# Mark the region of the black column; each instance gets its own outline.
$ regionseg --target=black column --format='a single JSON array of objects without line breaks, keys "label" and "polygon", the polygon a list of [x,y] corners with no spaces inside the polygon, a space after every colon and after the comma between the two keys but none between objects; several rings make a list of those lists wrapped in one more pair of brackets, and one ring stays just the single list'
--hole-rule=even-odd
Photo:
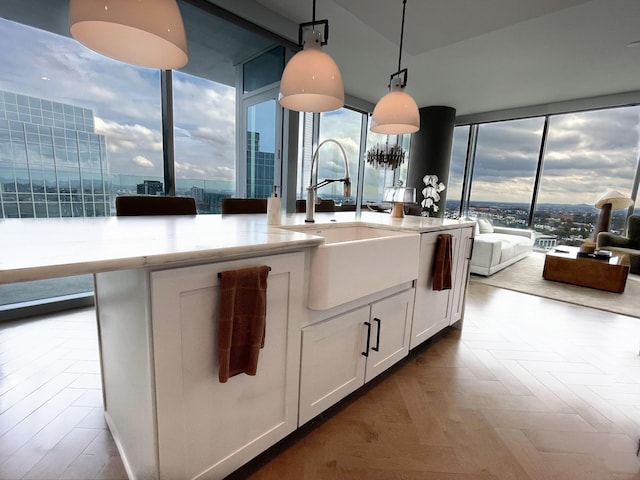
[{"label": "black column", "polygon": [[[416,198],[419,205],[423,199],[422,191],[425,186],[422,178],[426,175],[437,175],[439,181],[448,187],[448,179],[456,111],[454,108],[445,106],[432,106],[420,108],[420,130],[412,135],[407,180],[407,187],[416,187]],[[446,201],[447,189],[440,192],[439,211],[436,213],[430,212],[430,216],[442,217]]]}]

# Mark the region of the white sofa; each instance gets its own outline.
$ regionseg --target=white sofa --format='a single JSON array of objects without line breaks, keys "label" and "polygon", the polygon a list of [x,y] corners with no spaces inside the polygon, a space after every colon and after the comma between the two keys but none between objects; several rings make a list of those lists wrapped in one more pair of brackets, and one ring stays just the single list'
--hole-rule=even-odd
[{"label": "white sofa", "polygon": [[470,272],[474,274],[489,276],[526,257],[532,252],[535,241],[535,232],[531,230],[492,226],[488,228],[480,229],[477,225],[470,267]]}]

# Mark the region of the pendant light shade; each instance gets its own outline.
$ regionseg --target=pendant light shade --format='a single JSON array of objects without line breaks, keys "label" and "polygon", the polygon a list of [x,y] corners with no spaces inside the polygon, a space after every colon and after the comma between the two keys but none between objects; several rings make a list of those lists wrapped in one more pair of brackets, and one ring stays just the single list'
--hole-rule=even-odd
[{"label": "pendant light shade", "polygon": [[373,112],[370,126],[370,130],[375,133],[395,135],[413,133],[419,130],[420,126],[420,118],[417,104],[413,98],[404,90],[407,82],[407,69],[401,69],[401,62],[404,27],[406,4],[406,0],[403,0],[403,7],[401,33],[400,46],[398,64],[398,71],[391,75],[389,88],[390,92],[385,95],[376,105]]},{"label": "pendant light shade", "polygon": [[168,70],[183,67],[188,60],[186,37],[181,14],[176,0],[70,0],[69,9],[69,22],[71,35],[85,46],[103,55],[138,66]]},{"label": "pendant light shade", "polygon": [[[279,101],[282,106],[290,110],[308,112],[323,112],[338,109],[344,105],[344,88],[341,73],[335,61],[320,48],[319,32],[314,31],[309,33],[303,49],[291,58],[283,73],[280,85]],[[317,40],[309,41],[310,37]]]},{"label": "pendant light shade", "polygon": [[[299,26],[299,43],[303,44],[303,49],[297,53],[290,59],[285,68],[280,82],[279,103],[284,107],[290,110],[306,112],[323,112],[338,109],[344,105],[344,90],[342,76],[336,63],[326,52],[322,51],[322,45],[326,44],[328,31],[328,20],[315,21],[315,0],[313,1],[313,21]],[[325,24],[325,34],[315,29],[315,25]],[[304,43],[302,39],[304,27],[308,27],[304,33]]]},{"label": "pendant light shade", "polygon": [[371,132],[383,134],[394,135],[417,132],[420,127],[420,120],[418,106],[412,97],[405,92],[398,77],[396,77],[390,91],[378,102],[373,111],[370,127]]}]

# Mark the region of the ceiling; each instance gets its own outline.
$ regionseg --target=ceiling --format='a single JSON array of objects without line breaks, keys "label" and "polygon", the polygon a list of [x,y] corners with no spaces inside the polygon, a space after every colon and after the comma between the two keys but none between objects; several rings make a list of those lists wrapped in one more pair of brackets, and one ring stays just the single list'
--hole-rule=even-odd
[{"label": "ceiling", "polygon": [[[408,67],[408,91],[416,100],[419,106],[444,105],[455,107],[458,115],[462,115],[613,94],[640,91],[640,47],[628,47],[629,42],[640,40],[640,0],[408,0],[401,67]],[[386,93],[389,75],[397,70],[403,0],[317,0],[316,19],[329,19],[330,29],[329,41],[325,49],[335,59],[341,70],[347,94],[374,103]],[[310,21],[312,16],[312,0],[245,0],[241,2],[209,0],[287,38],[297,40],[297,23]],[[277,22],[277,17],[284,17],[289,23]]]},{"label": "ceiling", "polygon": [[[628,47],[629,42],[640,40],[640,0],[407,0],[402,66],[408,68],[408,91],[420,106],[447,105],[455,108],[459,116],[630,92],[625,98],[640,102],[640,46]],[[390,74],[397,70],[403,0],[317,0],[316,19],[329,19],[330,35],[325,50],[333,56],[341,70],[347,94],[374,105],[386,92]],[[266,38],[202,13],[190,4],[203,0],[181,0],[180,4],[187,27],[191,61],[184,70],[233,86],[236,64],[273,44],[274,38]],[[311,21],[313,0],[206,0],[297,44],[298,23]],[[0,0],[0,15],[68,36],[68,0]]]}]

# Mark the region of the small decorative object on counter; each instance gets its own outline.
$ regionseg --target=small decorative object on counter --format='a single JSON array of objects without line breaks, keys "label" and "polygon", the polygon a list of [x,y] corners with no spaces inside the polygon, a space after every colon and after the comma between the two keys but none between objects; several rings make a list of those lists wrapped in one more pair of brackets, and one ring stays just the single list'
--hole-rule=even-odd
[{"label": "small decorative object on counter", "polygon": [[273,190],[272,196],[267,199],[267,225],[277,225],[281,224],[281,199],[278,195],[277,190],[278,187],[274,185]]},{"label": "small decorative object on counter", "polygon": [[439,182],[437,175],[424,175],[423,180],[425,187],[422,191],[424,198],[421,203],[423,209],[422,216],[431,216],[431,214],[439,211],[438,203],[440,200],[440,192],[444,191],[446,187],[443,182]]},{"label": "small decorative object on counter", "polygon": [[593,254],[596,248],[596,243],[590,240],[585,240],[580,247],[579,250],[580,253],[589,254]]},{"label": "small decorative object on counter", "polygon": [[416,188],[402,187],[402,183],[400,180],[397,187],[385,187],[383,195],[383,202],[393,203],[392,217],[396,218],[400,218],[404,217],[403,207],[404,203],[415,203],[416,193]]}]

